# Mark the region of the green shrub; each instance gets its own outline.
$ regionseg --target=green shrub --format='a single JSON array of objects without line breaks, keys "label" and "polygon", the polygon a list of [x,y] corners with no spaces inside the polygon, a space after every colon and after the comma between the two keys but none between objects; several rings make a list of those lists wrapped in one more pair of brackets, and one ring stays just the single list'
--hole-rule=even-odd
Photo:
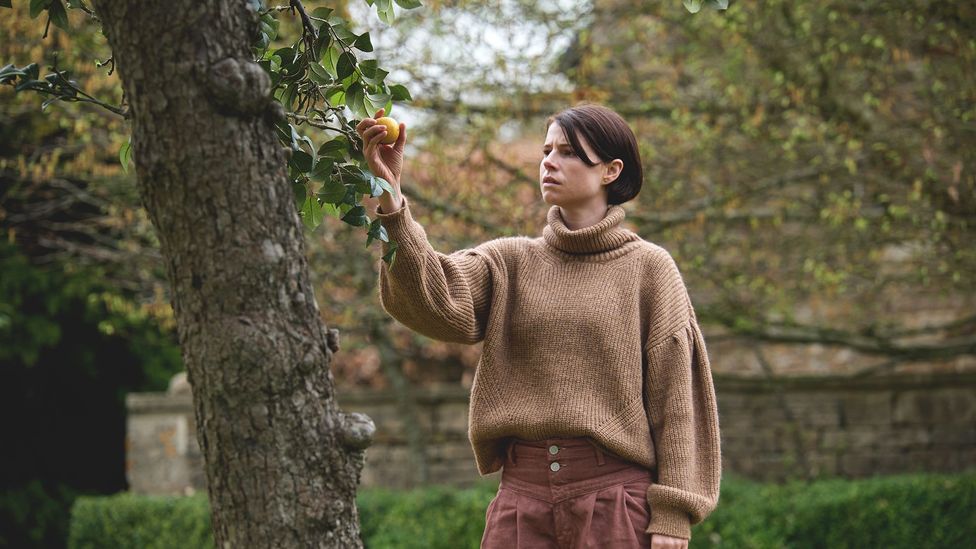
[{"label": "green shrub", "polygon": [[[965,547],[976,537],[976,472],[956,475],[919,474],[858,480],[822,480],[809,483],[760,484],[733,477],[724,478],[719,506],[708,519],[693,529],[692,548],[716,547],[745,548],[881,547],[890,548]],[[498,486],[488,480],[468,489],[437,487],[406,491],[371,489],[361,491],[358,501],[364,544],[370,549],[399,549],[478,548],[484,527],[485,511]],[[140,548],[212,548],[207,502],[201,494],[190,498],[123,495],[106,497],[81,497],[73,507],[69,541],[70,549],[95,547]]]},{"label": "green shrub", "polygon": [[410,549],[455,549],[465,547],[479,548],[485,525],[485,511],[497,490],[497,482],[487,481],[467,489],[457,489],[446,487],[431,487],[423,490],[401,491],[372,489],[363,491],[358,498],[364,544],[369,549],[391,548]]},{"label": "green shrub", "polygon": [[183,367],[174,330],[166,330],[133,299],[106,282],[101,269],[65,264],[36,265],[16,246],[0,238],[0,373],[0,427],[5,445],[0,473],[0,547],[63,549],[69,526],[69,511],[74,498],[83,494],[113,494],[126,487],[124,442],[126,429],[126,392],[165,389],[170,377]]},{"label": "green shrub", "polygon": [[213,549],[208,502],[203,494],[190,497],[168,496],[145,496],[123,493],[105,497],[79,497],[72,508],[68,545],[72,549],[98,549],[109,547],[116,549]]},{"label": "green shrub", "polygon": [[969,546],[976,537],[976,472],[954,475],[922,474],[891,476],[857,480],[829,479],[810,482],[794,482],[782,485],[758,484],[733,478],[723,480],[720,504],[713,514],[693,531],[692,547],[821,548],[865,548],[882,547],[889,548],[960,547]]},{"label": "green shrub", "polygon": [[795,489],[792,495],[797,503],[787,541],[790,546],[798,548],[833,547],[969,547],[976,538],[976,472],[961,476],[898,476],[853,483],[837,480],[819,482],[802,491]]},{"label": "green shrub", "polygon": [[37,479],[32,479],[18,487],[6,488],[0,492],[0,547],[15,547],[19,548],[36,547],[63,547],[68,527],[68,512],[77,493],[68,486],[60,483],[43,482]]}]

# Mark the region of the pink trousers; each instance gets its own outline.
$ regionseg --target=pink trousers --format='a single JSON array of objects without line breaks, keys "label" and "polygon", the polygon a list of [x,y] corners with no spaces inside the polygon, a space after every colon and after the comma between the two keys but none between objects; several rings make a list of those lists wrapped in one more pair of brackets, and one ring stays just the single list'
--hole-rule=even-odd
[{"label": "pink trousers", "polygon": [[509,445],[498,492],[486,511],[486,525],[481,544],[482,549],[577,549],[588,548],[615,549],[646,548],[650,546],[650,535],[644,532],[649,522],[650,514],[645,492],[651,483],[650,473],[646,468],[624,460],[600,448],[588,438],[554,438],[540,441],[515,440]]}]

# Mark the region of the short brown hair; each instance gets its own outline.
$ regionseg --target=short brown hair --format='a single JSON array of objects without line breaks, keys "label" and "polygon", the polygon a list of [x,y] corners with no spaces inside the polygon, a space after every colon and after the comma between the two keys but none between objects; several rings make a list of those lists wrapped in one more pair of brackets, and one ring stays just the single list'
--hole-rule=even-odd
[{"label": "short brown hair", "polygon": [[643,172],[636,138],[632,130],[619,114],[606,107],[593,104],[582,104],[564,110],[549,117],[546,123],[546,129],[554,122],[558,123],[564,132],[575,154],[587,165],[594,166],[598,163],[589,158],[581,145],[578,135],[582,135],[603,163],[619,158],[623,163],[622,172],[615,181],[608,186],[608,204],[621,204],[635,198],[642,188]]}]

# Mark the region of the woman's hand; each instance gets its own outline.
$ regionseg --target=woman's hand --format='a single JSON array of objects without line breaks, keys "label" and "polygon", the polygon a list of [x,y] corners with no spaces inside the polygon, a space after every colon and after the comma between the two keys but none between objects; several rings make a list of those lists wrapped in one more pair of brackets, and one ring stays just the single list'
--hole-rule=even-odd
[{"label": "woman's hand", "polygon": [[369,167],[373,174],[386,180],[392,185],[396,192],[394,197],[385,192],[380,199],[380,204],[383,211],[388,213],[400,208],[402,204],[400,189],[400,182],[403,160],[403,152],[406,135],[406,124],[400,123],[398,140],[390,145],[379,142],[386,136],[387,130],[383,124],[377,124],[376,119],[384,115],[384,109],[379,109],[373,118],[365,118],[357,125],[356,129],[363,141],[363,153]]},{"label": "woman's hand", "polygon": [[651,541],[651,549],[688,549],[688,540],[685,539],[672,537],[661,534],[652,534]]}]

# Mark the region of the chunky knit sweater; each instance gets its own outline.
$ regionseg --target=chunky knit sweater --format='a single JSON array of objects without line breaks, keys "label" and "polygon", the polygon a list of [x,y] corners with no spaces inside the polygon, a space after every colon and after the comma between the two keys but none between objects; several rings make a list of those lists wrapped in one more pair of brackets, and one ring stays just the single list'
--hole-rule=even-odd
[{"label": "chunky knit sweater", "polygon": [[550,208],[541,238],[503,237],[447,255],[433,250],[422,226],[413,219],[407,203],[393,213],[375,212],[399,247],[392,268],[380,263],[380,295],[384,310],[409,328],[434,339],[467,343],[485,342],[470,394],[469,436],[481,475],[501,468],[505,443],[513,437],[530,440],[570,436],[589,437],[613,453],[650,469],[654,481],[647,493],[652,518],[646,532],[690,539],[690,525],[701,521],[717,504],[721,467],[717,408],[708,358],[692,305],[679,271],[668,252],[620,226],[626,214],[621,206],[611,206],[602,222],[576,231],[566,227],[558,206]]}]

